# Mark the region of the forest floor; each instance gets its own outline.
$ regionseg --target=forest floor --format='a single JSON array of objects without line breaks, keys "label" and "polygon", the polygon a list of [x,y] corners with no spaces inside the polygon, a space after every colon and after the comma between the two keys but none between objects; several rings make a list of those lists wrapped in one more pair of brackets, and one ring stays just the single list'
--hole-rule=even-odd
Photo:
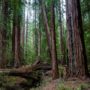
[{"label": "forest floor", "polygon": [[[35,89],[35,87],[29,88],[31,87],[26,88],[28,89],[17,86],[21,83],[29,83],[31,82],[27,82],[27,80],[23,78],[17,77],[11,77],[13,76],[6,77],[6,76],[3,78],[1,78],[6,80],[4,81],[3,82],[3,87],[1,88],[0,86],[0,90],[90,90],[90,80],[83,81],[81,80],[76,79],[74,80],[65,80],[61,79],[53,80],[53,82],[51,78],[46,76],[44,77],[43,78],[41,83],[39,87],[38,85]],[[1,79],[0,82],[2,81]],[[7,89],[4,89],[5,88]]]},{"label": "forest floor", "polygon": [[[30,72],[32,71],[31,67],[27,68],[29,67],[23,67],[23,69],[21,68],[17,69],[13,69],[12,71],[14,70],[15,73],[16,71],[21,72],[23,70],[23,74],[24,73],[22,76],[22,73],[20,73],[19,76],[16,72],[16,76],[14,72],[14,76],[13,76],[12,72],[10,76],[10,73],[7,73],[7,70],[1,70],[0,77],[0,90],[90,90],[90,79],[82,80],[75,78],[71,78],[67,80],[65,80],[61,78],[60,78],[56,80],[52,80],[50,72],[49,71],[47,76],[43,71],[41,75],[41,71],[33,71],[31,75],[31,72],[30,74],[26,74],[26,77],[27,75],[30,77],[27,77],[29,78],[25,77],[25,75],[24,71],[28,71],[28,68]],[[64,69],[61,67],[59,67],[60,71],[59,74],[60,72],[60,77],[62,77],[62,72],[64,76]],[[23,76],[24,75],[24,78]]]},{"label": "forest floor", "polygon": [[74,81],[63,81],[55,80],[57,81],[53,81],[44,88],[43,90],[90,90],[90,85],[89,87],[90,83],[83,81],[78,81],[80,80]]},{"label": "forest floor", "polygon": [[[61,78],[58,79],[53,81],[52,78],[51,78],[47,76],[43,76],[41,84],[39,87],[30,89],[31,90],[90,90],[90,79],[82,80],[75,78],[71,78],[67,80],[65,80]],[[64,71],[62,67],[59,67],[60,71],[59,73],[61,74],[63,71]],[[62,75],[60,75],[60,76],[61,76]]]},{"label": "forest floor", "polygon": [[50,79],[52,78],[44,77],[44,79],[40,87],[36,88],[29,89],[32,90],[90,90],[90,80],[86,80],[84,81],[76,79],[72,80],[67,80],[67,81],[62,79],[58,79],[53,81]]}]

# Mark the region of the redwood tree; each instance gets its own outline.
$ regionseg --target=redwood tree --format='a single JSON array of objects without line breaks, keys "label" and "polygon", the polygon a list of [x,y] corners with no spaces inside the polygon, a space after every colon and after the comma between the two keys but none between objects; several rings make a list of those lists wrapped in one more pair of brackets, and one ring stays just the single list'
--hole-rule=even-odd
[{"label": "redwood tree", "polygon": [[16,67],[20,66],[20,20],[21,22],[20,18],[19,14],[20,15],[19,13],[19,9],[18,9],[20,2],[21,1],[15,0],[14,1],[14,8],[13,12],[14,10],[13,17],[13,28],[12,41],[12,48],[14,59],[14,66]]},{"label": "redwood tree", "polygon": [[74,49],[73,44],[73,34],[72,25],[72,21],[71,8],[71,1],[70,0],[66,0],[66,12],[67,26],[67,42],[68,54],[68,58],[69,60],[67,64],[68,64],[69,70],[68,69],[69,72],[67,76],[71,76],[69,75],[73,76],[72,75],[74,68],[73,69],[74,65],[73,66],[74,58],[74,51],[73,47]]},{"label": "redwood tree", "polygon": [[57,59],[56,45],[56,40],[55,27],[55,18],[54,5],[54,0],[51,0],[51,39],[52,37],[51,42],[51,46],[52,44],[51,48],[51,52],[52,66],[52,78],[55,79],[59,78],[58,64]]},{"label": "redwood tree", "polygon": [[0,16],[0,68],[5,68],[6,66],[6,62],[7,64],[6,59],[6,42],[7,38],[6,40],[7,31],[7,27],[8,13],[8,1],[6,0],[1,0],[0,2],[2,5],[0,7],[0,13],[1,11]]},{"label": "redwood tree", "polygon": [[45,27],[44,25],[45,29],[47,40],[49,51],[50,57],[52,64],[51,62],[52,66],[52,79],[54,80],[58,78],[59,78],[59,74],[58,67],[57,58],[56,45],[56,40],[55,27],[55,18],[54,5],[54,1],[52,0],[50,1],[51,5],[50,3],[51,7],[50,5],[51,9],[51,13],[50,11],[51,15],[50,13],[51,17],[51,19],[50,24],[51,24],[49,28],[49,26],[47,16],[45,9],[45,6],[43,0],[42,0],[41,7],[42,7],[42,11],[44,23]]},{"label": "redwood tree", "polygon": [[46,31],[46,35],[48,47],[49,55],[51,59],[51,42],[50,29],[48,22],[46,11],[45,4],[43,3],[46,3],[42,0],[40,0],[41,4],[41,8],[43,17],[44,25]]},{"label": "redwood tree", "polygon": [[[2,15],[3,17],[2,13],[0,13],[0,68],[2,68],[2,59],[3,61],[2,56],[2,37],[3,25],[2,26],[3,22],[2,24],[3,19],[2,21]],[[2,0],[0,2],[0,12],[3,12],[2,11]]]},{"label": "redwood tree", "polygon": [[82,24],[81,12],[80,5],[80,0],[66,0],[67,4],[66,2],[67,6],[67,18],[68,34],[68,38],[69,36],[68,40],[69,44],[68,45],[69,61],[69,66],[70,76],[75,76],[80,78],[81,77],[85,77],[88,73],[87,65],[86,50],[85,52],[84,38]]}]

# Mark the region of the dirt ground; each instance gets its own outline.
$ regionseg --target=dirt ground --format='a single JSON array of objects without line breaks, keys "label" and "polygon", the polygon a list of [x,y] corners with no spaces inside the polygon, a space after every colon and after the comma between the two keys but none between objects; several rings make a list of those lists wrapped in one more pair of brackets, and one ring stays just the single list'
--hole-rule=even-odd
[{"label": "dirt ground", "polygon": [[[78,88],[82,88],[82,90],[90,90],[90,80],[85,80],[86,81],[78,80],[78,79],[75,79],[75,80],[67,80],[67,81],[64,81],[59,79],[57,80],[49,82],[45,87],[44,86],[42,90],[67,90],[67,89],[65,89],[65,88],[68,88],[68,90],[81,90],[81,89]],[[63,89],[64,88],[64,89]]]}]

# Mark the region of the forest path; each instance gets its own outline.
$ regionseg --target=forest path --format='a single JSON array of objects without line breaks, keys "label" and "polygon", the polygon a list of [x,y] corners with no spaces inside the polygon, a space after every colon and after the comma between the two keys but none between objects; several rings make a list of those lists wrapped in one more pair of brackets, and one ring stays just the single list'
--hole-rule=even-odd
[{"label": "forest path", "polygon": [[57,80],[49,82],[45,87],[44,86],[42,90],[68,90],[66,89],[73,90],[79,90],[77,89],[81,90],[80,88],[82,88],[82,90],[89,90],[90,90],[90,80],[83,81],[81,80],[75,79],[77,80],[69,80],[65,81],[61,79],[59,79]]},{"label": "forest path", "polygon": [[56,81],[51,81],[48,85],[43,88],[43,90],[56,90],[57,86],[59,82],[58,81],[60,80],[54,80]]}]

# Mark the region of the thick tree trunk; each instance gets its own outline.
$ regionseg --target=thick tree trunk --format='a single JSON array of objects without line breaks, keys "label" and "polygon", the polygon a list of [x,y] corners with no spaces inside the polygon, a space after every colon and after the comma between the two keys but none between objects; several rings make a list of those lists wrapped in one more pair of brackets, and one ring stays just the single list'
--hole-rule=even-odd
[{"label": "thick tree trunk", "polygon": [[[2,20],[1,16],[2,18],[2,13],[0,13],[0,63],[2,60],[2,26],[1,28],[2,24],[1,22],[2,22],[1,18]],[[0,1],[0,12],[2,12],[2,1]],[[0,69],[1,67],[1,62],[0,64]]]},{"label": "thick tree trunk", "polygon": [[[3,64],[2,63],[3,58],[2,57],[2,27],[1,27],[0,28],[0,67],[1,69]],[[1,26],[1,24],[0,25]]]},{"label": "thick tree trunk", "polygon": [[[15,39],[14,37],[15,41],[15,45],[14,49],[15,53],[14,60],[14,66],[16,67],[20,66],[20,26],[19,25],[15,25],[15,29],[14,27],[15,33]],[[18,22],[18,24],[19,24],[19,23]]]},{"label": "thick tree trunk", "polygon": [[59,78],[58,65],[57,60],[56,47],[56,42],[55,29],[55,21],[54,8],[54,3],[52,0],[51,9],[51,28],[49,28],[47,17],[46,13],[45,8],[44,2],[42,1],[41,5],[43,16],[44,23],[46,32],[47,40],[49,51],[50,56],[52,63],[52,78],[53,80]]},{"label": "thick tree trunk", "polygon": [[51,5],[51,37],[52,35],[51,44],[52,44],[51,51],[52,65],[52,79],[56,79],[59,78],[59,74],[58,67],[57,58],[56,45],[56,40],[55,27],[55,18],[54,5],[54,1],[52,0]]},{"label": "thick tree trunk", "polygon": [[69,76],[80,77],[78,78],[82,77],[81,78],[86,76],[88,71],[87,66],[87,61],[85,49],[84,40],[82,25],[81,13],[80,8],[80,1],[78,0],[73,0],[75,1],[71,0],[66,0],[67,10],[67,20],[68,36],[68,50],[69,66]]},{"label": "thick tree trunk", "polygon": [[75,67],[77,72],[76,75],[80,77],[81,76],[85,76],[87,73],[87,64],[86,66],[87,62],[86,54],[84,42],[84,38],[82,26],[81,10],[80,7],[80,0],[73,0],[75,1],[72,0],[72,16],[73,24],[74,36],[74,40],[75,54],[75,59],[76,63],[77,63]]},{"label": "thick tree trunk", "polygon": [[17,10],[16,6],[17,2],[16,0],[14,4],[14,9],[13,22],[13,29],[12,42],[12,48],[14,59],[14,67],[16,67],[20,66],[20,17],[18,15],[16,10]]},{"label": "thick tree trunk", "polygon": [[1,13],[2,11],[1,18],[2,16],[1,20],[1,24],[2,23],[0,27],[1,27],[0,34],[0,40],[1,38],[0,42],[2,43],[0,43],[1,49],[1,53],[0,51],[1,57],[1,63],[0,67],[3,68],[5,68],[7,63],[6,58],[6,44],[7,36],[6,38],[7,32],[7,27],[8,13],[8,1],[7,0],[3,0],[2,3],[2,9]]},{"label": "thick tree trunk", "polygon": [[67,76],[72,76],[72,74],[74,70],[73,66],[74,68],[73,64],[74,58],[74,53],[73,40],[73,34],[72,25],[72,21],[71,8],[71,1],[70,0],[66,0],[66,12],[67,26],[67,41],[68,55],[68,59],[69,59],[68,63],[69,71],[68,69],[69,72]]}]

